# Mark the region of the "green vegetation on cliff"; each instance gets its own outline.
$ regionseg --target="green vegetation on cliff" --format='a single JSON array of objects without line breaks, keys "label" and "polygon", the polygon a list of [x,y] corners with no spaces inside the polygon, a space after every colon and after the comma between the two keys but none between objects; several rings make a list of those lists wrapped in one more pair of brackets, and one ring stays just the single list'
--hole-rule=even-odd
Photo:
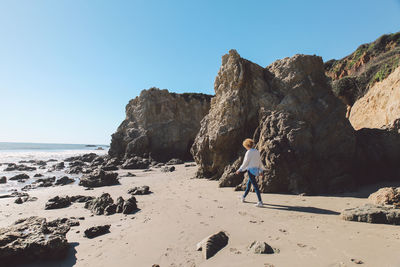
[{"label": "green vegetation on cliff", "polygon": [[400,32],[383,35],[373,42],[368,44],[364,44],[360,46],[351,54],[340,60],[330,60],[325,63],[325,67],[326,75],[332,79],[332,88],[334,93],[344,101],[347,105],[353,105],[355,101],[366,93],[373,84],[383,80],[391,74],[400,64]]}]

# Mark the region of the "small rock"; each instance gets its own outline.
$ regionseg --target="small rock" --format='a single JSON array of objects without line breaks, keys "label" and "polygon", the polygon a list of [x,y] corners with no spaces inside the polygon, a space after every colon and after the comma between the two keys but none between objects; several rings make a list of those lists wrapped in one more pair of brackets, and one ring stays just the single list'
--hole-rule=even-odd
[{"label": "small rock", "polygon": [[136,198],[133,196],[132,196],[124,202],[122,212],[124,214],[131,214],[137,211],[138,210],[136,202]]},{"label": "small rock", "polygon": [[173,166],[165,166],[161,168],[161,171],[164,172],[171,172],[175,171],[175,167]]},{"label": "small rock", "polygon": [[169,160],[166,164],[167,165],[175,165],[184,164],[184,162],[180,159],[173,159]]},{"label": "small rock", "polygon": [[254,241],[248,248],[248,250],[255,254],[272,254],[274,253],[274,249],[269,245],[265,242],[261,241]]},{"label": "small rock", "polygon": [[68,177],[68,176],[64,176],[60,178],[55,182],[55,185],[66,185],[74,182],[75,180],[71,178]]},{"label": "small rock", "polygon": [[64,208],[70,206],[71,204],[71,202],[68,196],[64,197],[61,197],[57,196],[48,200],[48,201],[45,205],[45,210],[54,209]]},{"label": "small rock", "polygon": [[22,204],[23,202],[22,198],[21,197],[17,197],[19,198],[15,199],[14,203],[18,204]]},{"label": "small rock", "polygon": [[224,231],[221,231],[217,233],[209,236],[204,239],[197,244],[197,250],[201,250],[205,259],[208,259],[213,256],[220,250],[228,244],[229,237],[228,236]]},{"label": "small rock", "polygon": [[144,186],[136,187],[131,188],[133,189],[128,190],[128,194],[135,195],[145,195],[150,193],[149,186],[145,185]]},{"label": "small rock", "polygon": [[103,235],[110,232],[109,230],[111,225],[103,225],[101,226],[97,226],[91,227],[85,230],[84,232],[84,236],[88,238],[93,238],[98,236]]},{"label": "small rock", "polygon": [[23,174],[19,174],[14,176],[8,179],[11,180],[16,180],[20,181],[22,180],[26,180],[30,178],[29,175],[22,173]]},{"label": "small rock", "polygon": [[37,173],[32,177],[43,177],[43,174]]},{"label": "small rock", "polygon": [[350,260],[356,264],[363,264],[364,262],[362,260],[356,259],[352,259]]},{"label": "small rock", "polygon": [[0,176],[0,184],[4,184],[8,181],[7,180],[6,176],[2,176],[1,178]]}]

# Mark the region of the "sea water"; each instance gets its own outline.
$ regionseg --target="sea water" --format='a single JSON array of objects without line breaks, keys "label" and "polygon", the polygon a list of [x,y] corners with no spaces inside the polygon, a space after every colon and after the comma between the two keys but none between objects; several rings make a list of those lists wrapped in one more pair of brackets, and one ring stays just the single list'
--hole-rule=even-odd
[{"label": "sea water", "polygon": [[[0,184],[0,195],[5,194],[16,189],[18,190],[24,186],[32,183],[34,174],[38,173],[42,174],[44,178],[56,176],[57,179],[66,175],[73,178],[80,178],[81,175],[72,174],[70,175],[66,174],[64,170],[48,172],[53,165],[58,163],[69,157],[81,155],[89,153],[95,153],[99,155],[105,155],[108,151],[108,146],[104,145],[67,144],[35,143],[18,143],[0,142],[0,177],[7,176],[7,184]],[[28,163],[23,163],[24,165],[36,167],[38,170],[32,171],[2,171],[7,167],[7,163],[14,163],[19,164],[20,161],[37,160],[46,161],[50,159],[54,159],[54,162],[48,162],[45,169],[39,169],[39,166]],[[26,173],[32,178],[23,183],[8,180],[10,177],[22,173]]]}]

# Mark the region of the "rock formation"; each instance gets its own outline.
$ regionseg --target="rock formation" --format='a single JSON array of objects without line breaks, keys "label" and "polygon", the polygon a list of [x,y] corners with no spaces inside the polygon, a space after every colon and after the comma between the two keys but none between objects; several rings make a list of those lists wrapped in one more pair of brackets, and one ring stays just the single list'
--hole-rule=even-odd
[{"label": "rock formation", "polygon": [[45,218],[33,217],[24,219],[20,219],[10,226],[6,228],[0,228],[0,261],[2,266],[12,266],[18,263],[31,262],[36,260],[55,259],[59,259],[66,256],[69,246],[66,238],[66,234],[71,227],[67,224],[47,222]]},{"label": "rock formation", "polygon": [[84,233],[85,237],[90,238],[94,238],[98,236],[103,235],[110,232],[109,230],[111,226],[112,225],[100,225],[102,226],[97,226],[91,227],[85,230]]},{"label": "rock formation", "polygon": [[209,114],[202,120],[201,127],[191,151],[199,168],[197,176],[221,180],[221,186],[234,186],[242,181],[243,175],[235,175],[234,171],[238,168],[245,151],[241,144],[244,138],[253,137],[257,143],[267,170],[267,175],[258,183],[262,192],[299,192],[319,193],[334,190],[339,184],[343,186],[351,182],[351,162],[355,153],[355,140],[354,131],[345,117],[345,107],[332,93],[324,72],[322,58],[315,56],[297,55],[277,61],[266,68],[262,67],[240,57],[234,49],[222,57],[222,64],[215,81],[215,96],[212,101]]},{"label": "rock formation", "polygon": [[119,184],[118,178],[118,173],[108,172],[106,172],[101,169],[97,169],[91,173],[82,177],[80,180],[79,185],[89,187],[97,187],[114,185]]},{"label": "rock formation", "polygon": [[152,88],[148,90],[143,90],[139,96],[129,102],[126,108],[126,118],[118,128],[116,133],[113,134],[109,153],[110,157],[127,158],[135,156],[149,156],[159,161],[165,161],[173,158],[190,159],[191,157],[189,150],[200,127],[200,121],[209,111],[211,95],[189,93],[181,94],[171,93],[166,90],[160,90],[156,88]]},{"label": "rock formation", "polygon": [[397,188],[393,187],[384,187],[375,192],[368,197],[369,201],[376,205],[393,205],[400,206],[400,187]]},{"label": "rock formation", "polygon": [[381,82],[375,83],[364,96],[357,100],[352,107],[349,119],[353,127],[357,130],[364,128],[380,128],[384,126],[393,124],[395,120],[400,118],[400,66],[397,69]]},{"label": "rock formation", "polygon": [[366,204],[359,207],[346,209],[342,211],[341,215],[342,219],[350,221],[354,221],[371,223],[400,225],[400,210],[390,207],[370,204]]},{"label": "rock formation", "polygon": [[392,34],[384,35],[373,42],[359,46],[356,51],[342,59],[338,60],[331,60],[325,63],[326,74],[332,79],[332,85],[334,93],[339,97],[350,107],[372,87],[375,83],[386,79],[400,64],[400,32]]},{"label": "rock formation", "polygon": [[218,251],[225,247],[228,243],[229,238],[226,232],[222,231],[219,232],[211,235],[207,237],[198,243],[196,247],[198,251],[202,251],[204,259],[208,259],[215,255]]}]

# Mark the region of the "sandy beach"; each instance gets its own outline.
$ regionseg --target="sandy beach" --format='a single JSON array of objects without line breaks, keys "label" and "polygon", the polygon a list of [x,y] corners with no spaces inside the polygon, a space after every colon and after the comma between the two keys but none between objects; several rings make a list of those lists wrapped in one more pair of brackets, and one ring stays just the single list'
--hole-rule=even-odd
[{"label": "sandy beach", "polygon": [[[72,227],[66,237],[71,245],[70,253],[64,261],[31,264],[26,266],[149,266],[156,264],[163,266],[274,266],[278,267],[303,266],[352,266],[356,264],[351,259],[363,261],[363,266],[400,266],[400,257],[398,253],[400,246],[400,234],[397,226],[342,221],[339,214],[342,209],[367,203],[366,198],[358,197],[334,196],[327,197],[274,194],[261,194],[265,204],[263,208],[255,208],[256,196],[251,192],[246,203],[241,203],[238,198],[242,192],[236,192],[231,188],[217,188],[217,182],[201,179],[193,179],[197,167],[186,167],[176,164],[176,172],[164,173],[157,169],[147,172],[140,170],[128,170],[138,175],[134,177],[122,177],[119,185],[97,188],[87,191],[75,184],[29,191],[30,195],[39,199],[34,202],[27,202],[20,205],[14,204],[14,199],[1,199],[0,227],[5,227],[20,218],[31,216],[39,216],[54,220],[59,217],[85,217],[77,227]],[[132,215],[115,214],[110,216],[91,216],[90,211],[84,208],[82,203],[76,203],[67,208],[52,210],[43,210],[47,200],[56,195],[75,195],[79,194],[97,196],[104,192],[108,193],[115,199],[119,196],[126,198],[128,189],[147,184],[153,193],[136,197],[140,211]],[[207,261],[202,257],[202,253],[196,250],[196,244],[207,236],[222,230],[226,231],[229,236],[228,245]],[[254,255],[246,249],[255,240],[264,241],[280,252],[268,255]],[[83,231],[90,226],[111,224],[110,233],[93,239],[83,238]],[[121,177],[127,170],[119,170]]]}]

